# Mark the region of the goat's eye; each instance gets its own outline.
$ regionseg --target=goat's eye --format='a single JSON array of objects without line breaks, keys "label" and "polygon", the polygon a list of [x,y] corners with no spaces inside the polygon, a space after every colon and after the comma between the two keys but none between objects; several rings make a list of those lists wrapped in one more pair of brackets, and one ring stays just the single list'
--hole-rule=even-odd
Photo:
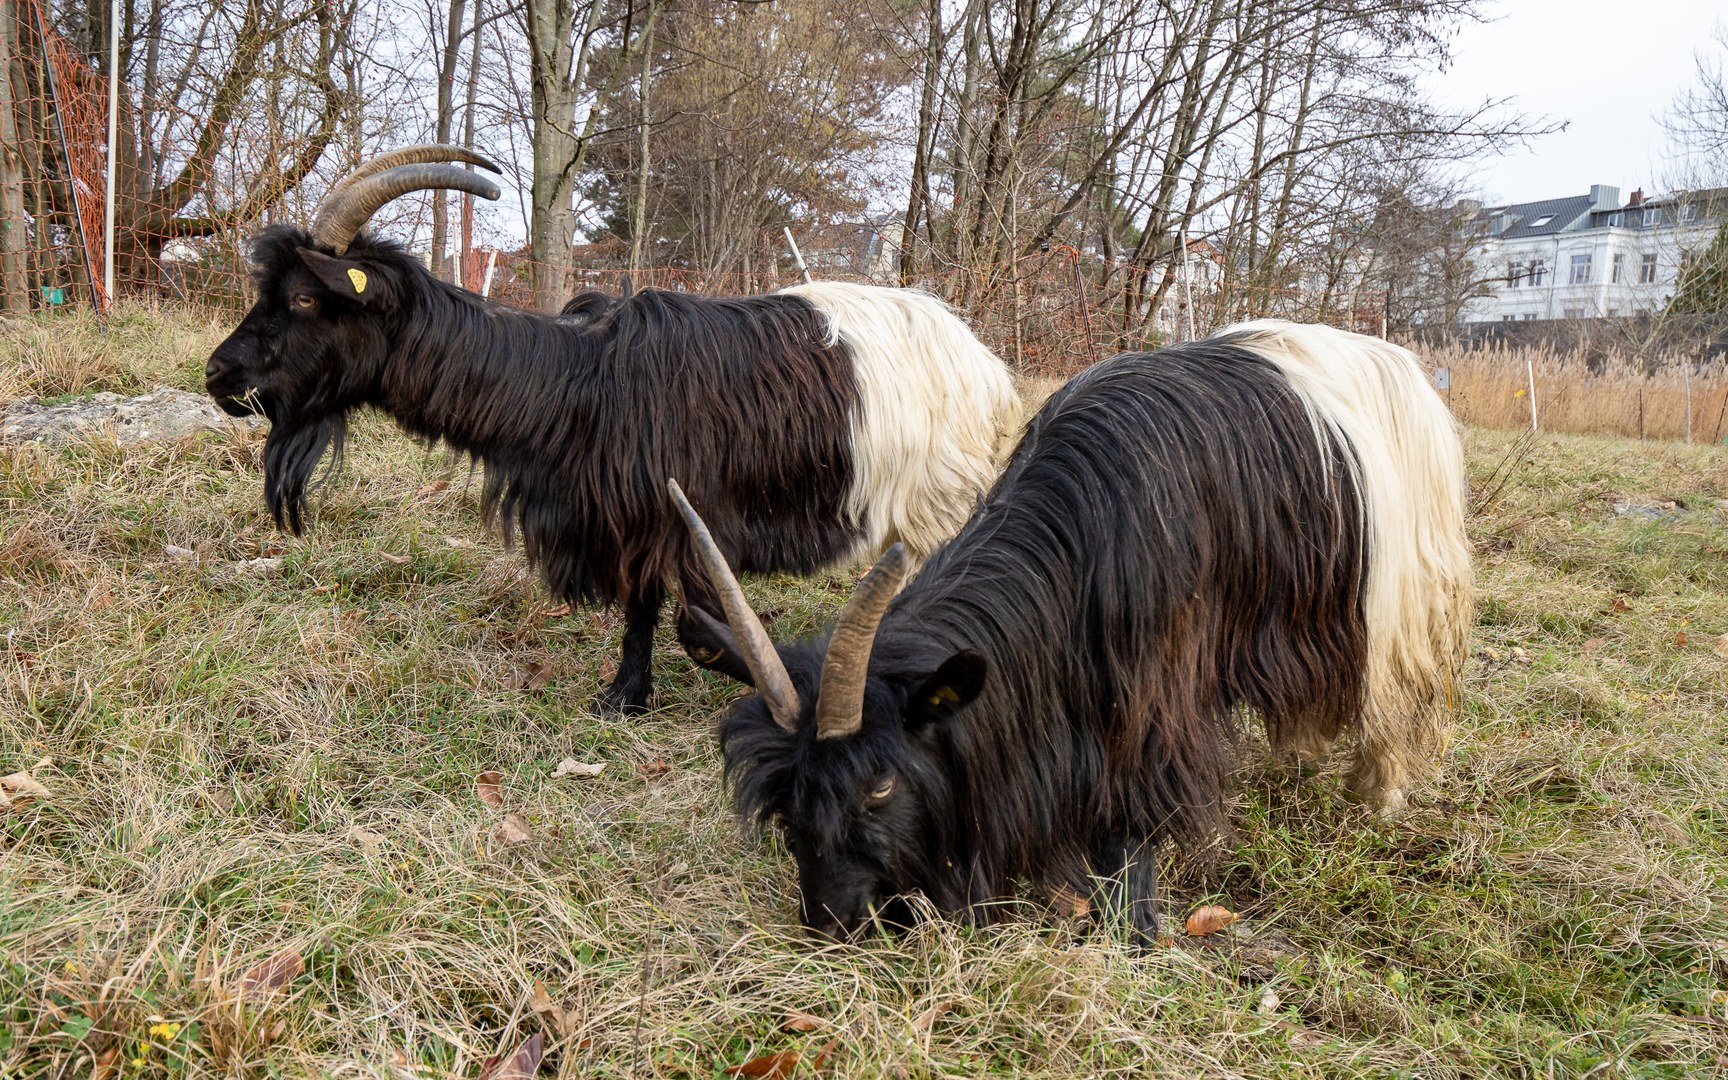
[{"label": "goat's eye", "polygon": [[309,294],[297,294],[293,297],[293,301],[296,306],[303,309],[310,309],[316,306],[316,298]]},{"label": "goat's eye", "polygon": [[886,777],[871,791],[869,797],[872,802],[879,802],[888,798],[894,789],[895,782],[893,777]]}]

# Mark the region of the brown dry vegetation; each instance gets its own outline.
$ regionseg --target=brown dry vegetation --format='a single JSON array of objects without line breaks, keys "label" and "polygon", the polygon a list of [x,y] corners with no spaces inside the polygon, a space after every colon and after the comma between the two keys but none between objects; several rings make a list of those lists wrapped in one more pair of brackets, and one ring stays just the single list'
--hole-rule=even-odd
[{"label": "brown dry vegetation", "polygon": [[[1496,348],[1468,351],[1456,347],[1422,350],[1423,358],[1435,367],[1451,367],[1453,384],[1449,400],[1461,422],[1488,427],[1529,429],[1531,422],[1528,389],[1533,365],[1538,419],[1539,430],[1684,441],[1688,430],[1686,379],[1681,358],[1669,358],[1649,369],[1628,354],[1614,354],[1592,371],[1581,352],[1547,348]],[[1719,361],[1694,367],[1690,376],[1691,432],[1693,442],[1720,443],[1728,432],[1728,366]]]},{"label": "brown dry vegetation", "polygon": [[[1244,916],[1225,932],[1140,956],[1029,899],[1007,927],[985,931],[937,922],[905,937],[820,949],[797,932],[791,862],[773,839],[742,832],[728,814],[709,723],[735,691],[684,662],[664,634],[657,710],[628,723],[585,716],[621,629],[606,613],[556,614],[519,559],[481,532],[467,471],[370,420],[357,424],[347,469],[324,489],[308,539],[282,538],[261,510],[256,435],[237,434],[124,453],[109,445],[0,451],[0,776],[26,768],[51,794],[0,816],[0,1077],[475,1077],[483,1059],[545,1033],[544,1077],[705,1077],[763,1054],[831,1048],[825,1076],[1728,1077],[1728,661],[1713,644],[1728,624],[1728,462],[1717,448],[1545,435],[1473,523],[1484,595],[1459,729],[1440,778],[1403,817],[1386,821],[1344,802],[1334,773],[1291,785],[1247,749],[1234,811],[1238,843],[1212,879],[1176,873],[1168,883],[1170,926],[1200,904],[1219,903]],[[13,393],[197,384],[214,328],[134,313],[107,345],[78,323],[33,324],[0,332],[0,369]],[[843,572],[746,582],[781,636],[819,626],[850,586]],[[1513,435],[1475,429],[1468,442],[1477,491],[1515,444]],[[1683,502],[1662,520],[1615,512],[1635,495]],[[551,776],[563,757],[606,766],[594,777]],[[475,776],[497,769],[501,808],[479,798]],[[815,1031],[782,1029],[793,1011],[816,1018]]]}]

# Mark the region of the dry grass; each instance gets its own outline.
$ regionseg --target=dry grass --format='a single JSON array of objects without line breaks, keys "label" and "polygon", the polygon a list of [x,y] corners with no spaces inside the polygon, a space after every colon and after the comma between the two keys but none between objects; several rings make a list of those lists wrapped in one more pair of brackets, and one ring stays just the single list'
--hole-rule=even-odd
[{"label": "dry grass", "polygon": [[[209,438],[125,455],[109,445],[0,452],[0,775],[53,758],[37,775],[53,795],[0,818],[0,1076],[474,1077],[483,1058],[546,1031],[546,1077],[709,1076],[763,1052],[834,1045],[829,1076],[1689,1077],[1728,1074],[1728,667],[1708,643],[1728,630],[1728,464],[1718,449],[1546,436],[1476,527],[1485,600],[1471,668],[1462,725],[1441,779],[1404,818],[1385,822],[1342,801],[1335,774],[1289,787],[1249,755],[1238,792],[1239,845],[1216,879],[1170,881],[1172,913],[1215,900],[1246,915],[1228,934],[1139,957],[1028,902],[1024,918],[990,932],[943,924],[855,948],[816,948],[796,932],[791,862],[772,839],[742,833],[728,814],[709,725],[733,690],[678,658],[664,635],[657,711],[627,724],[585,716],[620,630],[607,614],[555,615],[516,555],[482,535],[467,473],[366,421],[303,542],[278,536],[261,510],[255,437]],[[41,355],[106,357],[80,370],[81,388],[197,387],[209,327],[139,325],[142,353],[60,324],[3,332],[0,366],[20,391],[66,393],[66,367]],[[780,634],[815,628],[848,588],[840,573],[750,585]],[[510,845],[495,835],[501,812],[476,799],[474,775],[494,767],[533,838]],[[245,972],[287,948],[307,965],[277,993],[245,990]],[[1682,498],[1687,507],[1672,521],[1617,516],[1609,504],[1631,493]],[[1469,449],[1478,483],[1507,451],[1511,435],[1474,431]],[[551,779],[563,756],[606,765],[594,779]],[[792,1009],[826,1024],[808,1035],[779,1030]],[[535,1014],[537,982],[567,1016]]]},{"label": "dry grass", "polygon": [[[1531,421],[1528,388],[1533,366],[1538,420],[1540,430],[1683,441],[1688,432],[1687,389],[1682,360],[1675,358],[1648,370],[1628,354],[1613,354],[1592,371],[1581,352],[1567,352],[1552,348],[1497,348],[1468,351],[1454,348],[1424,350],[1424,359],[1436,367],[1451,367],[1453,385],[1449,400],[1457,416],[1465,423],[1502,429],[1529,428]],[[1720,443],[1728,433],[1728,366],[1719,361],[1694,367],[1690,380],[1691,433],[1693,442]]]}]

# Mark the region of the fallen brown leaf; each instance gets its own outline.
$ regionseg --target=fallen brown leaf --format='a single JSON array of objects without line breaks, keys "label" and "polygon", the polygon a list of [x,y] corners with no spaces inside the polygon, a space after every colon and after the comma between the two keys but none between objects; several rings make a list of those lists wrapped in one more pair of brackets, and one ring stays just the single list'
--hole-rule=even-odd
[{"label": "fallen brown leaf", "polygon": [[194,549],[173,544],[165,545],[164,553],[171,561],[196,561],[197,555]]},{"label": "fallen brown leaf", "polygon": [[563,1009],[553,1001],[543,982],[536,980],[534,992],[530,1004],[531,1008],[553,1031],[557,1037],[564,1038],[577,1027],[577,1017],[574,1011]]},{"label": "fallen brown leaf", "polygon": [[790,1076],[801,1060],[801,1055],[796,1050],[785,1050],[773,1054],[763,1055],[739,1065],[733,1066],[723,1070],[730,1075],[778,1080]]},{"label": "fallen brown leaf", "polygon": [[951,1011],[955,1006],[956,1002],[950,999],[942,999],[930,1006],[912,1021],[912,1029],[916,1035],[922,1036],[928,1032],[937,1020]]},{"label": "fallen brown leaf", "polygon": [[1681,649],[1686,647],[1688,640],[1688,634],[1684,631],[1679,631],[1674,635],[1673,644],[1676,649]]},{"label": "fallen brown leaf", "polygon": [[386,839],[384,836],[356,826],[350,829],[349,838],[352,844],[364,854],[369,855],[376,854]]},{"label": "fallen brown leaf", "polygon": [[637,764],[637,773],[645,779],[653,779],[664,775],[670,771],[671,767],[663,758],[656,758]]},{"label": "fallen brown leaf", "polygon": [[447,536],[442,539],[446,546],[456,549],[466,550],[475,548],[476,544],[473,540],[461,537]]},{"label": "fallen brown leaf", "polygon": [[1513,647],[1510,651],[1510,659],[1511,661],[1528,665],[1533,663],[1527,652],[1522,647]]},{"label": "fallen brown leaf", "polygon": [[408,565],[412,560],[410,556],[401,555],[397,555],[389,553],[380,553],[380,557],[387,562],[396,565]]},{"label": "fallen brown leaf", "polygon": [[1238,914],[1218,905],[1208,905],[1197,909],[1188,918],[1185,925],[1185,930],[1188,935],[1197,937],[1215,934],[1238,920]]},{"label": "fallen brown leaf", "polygon": [[520,844],[532,840],[532,833],[527,821],[521,814],[512,812],[505,815],[502,823],[494,829],[491,835],[495,841],[508,845]]},{"label": "fallen brown leaf", "polygon": [[1713,639],[1712,648],[1716,654],[1724,659],[1728,659],[1728,634],[1724,634]]},{"label": "fallen brown leaf", "polygon": [[591,777],[598,776],[605,769],[605,763],[582,763],[573,758],[564,758],[559,762],[550,775],[554,780],[568,776],[581,777]]},{"label": "fallen brown leaf", "polygon": [[1632,610],[1632,606],[1628,598],[1624,595],[1616,595],[1613,600],[1611,606],[1612,610],[1618,612],[1628,612]]},{"label": "fallen brown leaf", "polygon": [[483,1065],[477,1080],[530,1080],[538,1072],[544,1052],[544,1032],[537,1032],[528,1040],[506,1054],[488,1058]]},{"label": "fallen brown leaf", "polygon": [[499,809],[503,806],[503,797],[501,787],[502,776],[501,772],[494,770],[488,770],[479,774],[475,777],[477,797],[484,803]]},{"label": "fallen brown leaf", "polygon": [[551,681],[553,673],[550,664],[544,661],[536,661],[526,669],[518,673],[515,680],[516,688],[522,690],[538,690],[543,688]]},{"label": "fallen brown leaf", "polygon": [[289,947],[248,969],[241,977],[239,992],[243,999],[257,1001],[265,999],[287,986],[305,970],[305,960],[296,948]]},{"label": "fallen brown leaf", "polygon": [[548,609],[542,613],[544,618],[555,618],[567,616],[571,614],[572,608],[569,603],[564,603],[555,607]]},{"label": "fallen brown leaf", "polygon": [[827,1025],[825,1020],[803,1012],[793,1011],[784,1018],[780,1026],[780,1031],[790,1033],[794,1032],[805,1033],[810,1032]]},{"label": "fallen brown leaf", "polygon": [[0,778],[0,810],[19,809],[34,800],[50,798],[50,790],[32,777],[32,772],[39,772],[51,764],[51,759],[44,758],[31,769],[13,773]]},{"label": "fallen brown leaf", "polygon": [[1602,648],[1606,643],[1606,637],[1593,637],[1583,641],[1582,650],[1585,654],[1591,654]]},{"label": "fallen brown leaf", "polygon": [[421,487],[416,493],[416,497],[425,497],[448,489],[451,485],[450,480],[438,480],[429,483]]}]

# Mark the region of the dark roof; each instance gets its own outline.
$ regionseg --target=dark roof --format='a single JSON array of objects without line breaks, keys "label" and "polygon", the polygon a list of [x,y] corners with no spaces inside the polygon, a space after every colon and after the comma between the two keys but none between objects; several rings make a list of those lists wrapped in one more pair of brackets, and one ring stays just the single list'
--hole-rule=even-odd
[{"label": "dark roof", "polygon": [[[1566,229],[1592,208],[1592,198],[1587,194],[1486,209],[1482,212],[1483,219],[1489,219],[1498,214],[1504,214],[1512,224],[1498,236],[1505,239],[1512,239],[1553,234]],[[1549,219],[1539,226],[1535,224],[1545,218]]]}]

